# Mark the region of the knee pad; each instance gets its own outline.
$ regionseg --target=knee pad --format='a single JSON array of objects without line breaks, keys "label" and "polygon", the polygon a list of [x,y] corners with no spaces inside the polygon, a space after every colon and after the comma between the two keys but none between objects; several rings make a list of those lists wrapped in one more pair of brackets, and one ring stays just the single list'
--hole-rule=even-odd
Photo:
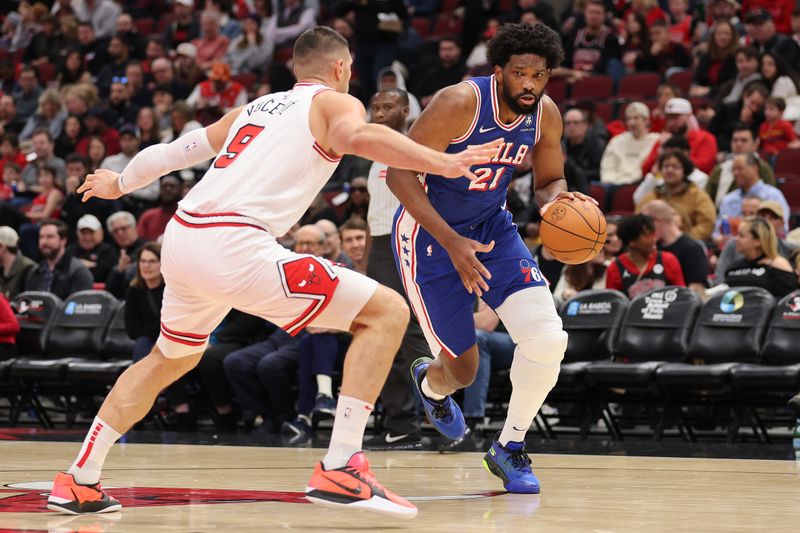
[{"label": "knee pad", "polygon": [[538,332],[519,341],[517,345],[517,352],[528,360],[534,363],[544,365],[556,365],[560,363],[564,356],[566,350],[568,338],[567,333],[560,329],[551,329]]}]

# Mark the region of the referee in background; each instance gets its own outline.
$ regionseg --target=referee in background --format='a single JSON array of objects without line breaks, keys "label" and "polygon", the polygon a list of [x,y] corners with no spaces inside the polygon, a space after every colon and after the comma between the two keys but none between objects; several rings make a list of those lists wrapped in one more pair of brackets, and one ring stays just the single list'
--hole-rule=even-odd
[{"label": "referee in background", "polygon": [[[412,362],[419,357],[430,356],[430,350],[418,323],[412,312],[409,325],[380,396],[385,409],[384,432],[364,442],[365,449],[378,450],[421,449],[420,421],[417,415],[416,399],[409,369]],[[368,212],[368,223],[371,237],[367,272],[368,276],[406,297],[393,256],[391,237],[392,222],[400,203],[390,191],[385,181],[387,166],[374,161],[369,171],[368,186],[370,197]],[[370,105],[371,121],[404,133],[409,110],[408,93],[399,89],[386,89],[375,94]]]}]

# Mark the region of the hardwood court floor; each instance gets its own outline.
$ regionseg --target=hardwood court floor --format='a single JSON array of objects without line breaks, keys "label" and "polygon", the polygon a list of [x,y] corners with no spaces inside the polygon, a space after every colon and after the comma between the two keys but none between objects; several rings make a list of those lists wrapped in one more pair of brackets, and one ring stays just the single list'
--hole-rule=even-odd
[{"label": "hardwood court floor", "polygon": [[122,512],[99,516],[64,517],[44,510],[46,492],[55,472],[69,463],[79,448],[79,443],[25,442],[2,442],[0,450],[0,531],[89,532],[185,532],[350,531],[467,532],[546,531],[643,532],[666,531],[742,531],[796,532],[800,530],[800,476],[794,461],[662,458],[573,455],[536,455],[533,462],[544,489],[540,496],[510,495],[498,491],[502,485],[482,467],[480,453],[440,455],[434,452],[370,452],[375,475],[391,489],[416,501],[420,513],[414,521],[403,521],[366,513],[330,510],[303,503],[302,492],[322,449],[301,449],[211,446],[130,444],[115,446],[108,459],[103,484],[126,505]]}]

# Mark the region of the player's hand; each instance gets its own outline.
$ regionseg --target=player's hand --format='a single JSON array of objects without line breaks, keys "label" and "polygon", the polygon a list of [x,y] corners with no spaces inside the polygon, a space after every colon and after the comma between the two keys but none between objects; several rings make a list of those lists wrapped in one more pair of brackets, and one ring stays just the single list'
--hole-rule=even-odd
[{"label": "player's hand", "polygon": [[571,192],[567,191],[561,191],[555,198],[540,208],[540,214],[543,219],[546,212],[558,199],[567,199],[571,201],[591,201],[595,206],[599,206],[598,202],[592,197],[576,191]]},{"label": "player's hand", "polygon": [[447,251],[465,287],[469,292],[481,296],[490,289],[485,280],[491,279],[491,275],[487,268],[476,258],[476,252],[487,253],[494,248],[494,240],[487,245],[465,237],[459,236],[446,246]]},{"label": "player's hand", "polygon": [[497,155],[505,140],[501,138],[479,145],[469,146],[466,150],[453,154],[443,154],[444,160],[440,169],[438,169],[437,173],[447,178],[456,178],[465,177],[472,181],[479,179],[470,169],[475,165],[486,163]]},{"label": "player's hand", "polygon": [[76,192],[83,195],[82,201],[85,202],[94,197],[103,199],[114,200],[119,198],[124,194],[120,191],[118,183],[119,173],[104,169],[99,169],[94,173],[88,174],[83,184],[78,188]]}]

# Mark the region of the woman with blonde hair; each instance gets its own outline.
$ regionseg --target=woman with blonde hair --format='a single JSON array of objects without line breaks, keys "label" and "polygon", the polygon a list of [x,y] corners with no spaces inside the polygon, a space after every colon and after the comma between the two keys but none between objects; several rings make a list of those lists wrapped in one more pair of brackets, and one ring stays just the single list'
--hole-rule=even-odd
[{"label": "woman with blonde hair", "polygon": [[788,260],[778,254],[778,238],[773,226],[764,217],[747,217],[740,222],[735,242],[737,251],[742,254],[744,258],[731,264],[727,269],[725,275],[725,283],[731,287],[742,286],[754,286],[761,287],[767,290],[777,298],[781,298],[798,288],[798,280]]},{"label": "woman with blonde hair", "polygon": [[38,100],[38,106],[36,111],[26,122],[20,135],[20,140],[26,140],[30,138],[37,129],[45,129],[49,131],[53,139],[59,138],[65,120],[68,115],[64,108],[63,100],[60,93],[56,89],[50,88],[43,91]]}]

